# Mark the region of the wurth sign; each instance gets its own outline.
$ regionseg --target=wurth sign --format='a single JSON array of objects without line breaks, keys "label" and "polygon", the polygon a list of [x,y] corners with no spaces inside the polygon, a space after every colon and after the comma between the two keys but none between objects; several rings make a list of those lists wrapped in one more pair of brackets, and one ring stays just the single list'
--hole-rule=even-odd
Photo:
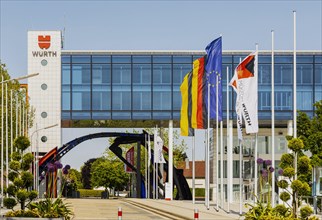
[{"label": "wurth sign", "polygon": [[42,49],[48,49],[50,46],[51,36],[49,35],[44,36],[38,35],[38,44],[41,50]]},{"label": "wurth sign", "polygon": [[51,35],[38,35],[38,47],[42,50],[39,50],[31,51],[33,57],[57,57],[57,51],[52,51],[47,50],[51,47]]}]

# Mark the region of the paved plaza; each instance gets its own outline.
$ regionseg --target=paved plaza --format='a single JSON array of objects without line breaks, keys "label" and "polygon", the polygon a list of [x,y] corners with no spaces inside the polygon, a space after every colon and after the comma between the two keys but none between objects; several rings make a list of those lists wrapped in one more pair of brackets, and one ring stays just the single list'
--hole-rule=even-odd
[{"label": "paved plaza", "polygon": [[[218,213],[215,209],[215,206],[210,206],[209,211],[201,201],[196,204],[192,204],[192,201],[169,201],[163,200],[141,199],[120,199],[110,199],[106,200],[96,199],[68,199],[67,201],[71,206],[75,213],[74,219],[78,220],[87,219],[117,219],[118,206],[122,208],[123,219],[193,219],[194,215],[194,209],[199,209],[199,219],[216,219],[220,220],[233,219],[242,219],[238,213],[238,204],[231,206],[236,212],[227,213],[221,209]],[[168,215],[166,217],[162,214]]]}]

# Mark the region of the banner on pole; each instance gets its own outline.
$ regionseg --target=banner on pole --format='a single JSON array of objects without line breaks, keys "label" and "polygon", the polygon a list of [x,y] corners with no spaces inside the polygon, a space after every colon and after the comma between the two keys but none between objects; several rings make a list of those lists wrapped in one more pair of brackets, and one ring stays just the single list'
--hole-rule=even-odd
[{"label": "banner on pole", "polygon": [[163,141],[160,136],[156,136],[155,140],[154,141],[154,163],[165,163],[165,159],[164,159],[162,151],[163,149]]},{"label": "banner on pole", "polygon": [[[126,160],[132,165],[134,165],[134,146],[132,146],[126,153]],[[132,173],[134,172],[131,167],[130,167],[125,164],[125,171],[128,173]]]}]

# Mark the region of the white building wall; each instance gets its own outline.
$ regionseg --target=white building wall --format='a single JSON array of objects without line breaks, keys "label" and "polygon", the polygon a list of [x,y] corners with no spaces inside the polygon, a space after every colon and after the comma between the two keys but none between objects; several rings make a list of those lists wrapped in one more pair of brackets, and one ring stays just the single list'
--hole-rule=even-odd
[{"label": "white building wall", "polygon": [[[28,79],[29,102],[31,106],[35,111],[35,115],[33,127],[29,130],[29,134],[32,135],[32,151],[36,151],[37,143],[39,148],[39,152],[47,152],[56,146],[61,147],[61,44],[62,46],[61,37],[61,31],[28,31],[28,73],[39,73],[39,75]],[[42,129],[55,124],[59,125],[48,129]],[[47,137],[47,141],[43,142],[41,137]],[[47,117],[42,117],[43,112],[47,113]],[[43,130],[35,132],[38,128]],[[47,85],[46,89],[41,87]]]}]

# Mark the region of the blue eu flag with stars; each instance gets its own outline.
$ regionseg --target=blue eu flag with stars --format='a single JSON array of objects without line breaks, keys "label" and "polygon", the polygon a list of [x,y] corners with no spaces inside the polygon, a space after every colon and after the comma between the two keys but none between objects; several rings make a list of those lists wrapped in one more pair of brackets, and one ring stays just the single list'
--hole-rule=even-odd
[{"label": "blue eu flag with stars", "polygon": [[[216,86],[218,86],[218,117],[219,121],[222,121],[222,85],[221,81],[222,73],[222,37],[219,37],[211,42],[205,49],[207,53],[207,59],[205,67],[205,70],[207,81],[210,85],[210,118],[212,119],[216,119],[216,101],[217,97],[216,90]],[[205,101],[207,109],[208,109],[208,91],[207,91],[205,95]],[[218,76],[218,83],[217,80],[217,74]],[[207,84],[207,88],[208,90],[208,85]]]}]

